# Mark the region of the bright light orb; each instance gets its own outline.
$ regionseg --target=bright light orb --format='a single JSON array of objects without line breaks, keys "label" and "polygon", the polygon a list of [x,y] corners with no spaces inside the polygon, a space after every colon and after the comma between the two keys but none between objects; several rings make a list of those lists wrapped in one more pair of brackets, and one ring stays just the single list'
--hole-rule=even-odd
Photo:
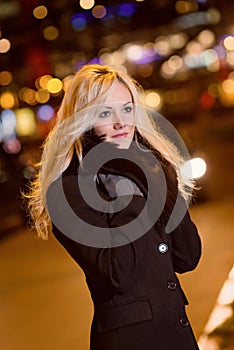
[{"label": "bright light orb", "polygon": [[36,125],[34,113],[32,109],[28,108],[22,108],[20,109],[19,109],[15,112],[16,116],[16,131],[18,135],[22,137],[25,136],[29,136],[33,134],[36,130]]},{"label": "bright light orb", "polygon": [[55,94],[59,93],[62,90],[63,86],[62,81],[60,79],[56,78],[53,78],[49,80],[46,85],[46,88],[50,93]]},{"label": "bright light orb", "polygon": [[196,157],[185,162],[181,169],[181,174],[184,179],[196,179],[202,177],[206,172],[206,163],[202,158],[198,157]]},{"label": "bright light orb", "polygon": [[47,104],[43,105],[38,108],[36,113],[38,118],[43,121],[48,121],[52,119],[55,113],[54,108],[51,106]]},{"label": "bright light orb", "polygon": [[86,10],[88,10],[92,8],[94,6],[95,2],[94,0],[80,0],[80,7]]},{"label": "bright light orb", "polygon": [[35,7],[33,11],[33,13],[34,17],[38,19],[42,19],[46,17],[48,12],[47,8],[43,5],[41,5],[36,7]]},{"label": "bright light orb", "polygon": [[0,41],[0,53],[5,53],[9,51],[11,47],[11,43],[8,39],[4,38],[3,37]]}]

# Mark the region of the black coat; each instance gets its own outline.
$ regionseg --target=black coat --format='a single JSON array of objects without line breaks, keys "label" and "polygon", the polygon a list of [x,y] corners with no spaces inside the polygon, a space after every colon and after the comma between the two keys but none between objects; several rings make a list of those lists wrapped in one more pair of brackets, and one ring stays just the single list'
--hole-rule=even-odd
[{"label": "black coat", "polygon": [[[92,324],[90,350],[194,350],[198,349],[191,327],[186,315],[185,306],[188,303],[175,272],[183,273],[194,269],[199,261],[201,252],[201,242],[196,228],[187,211],[183,219],[173,232],[169,234],[165,232],[166,221],[171,210],[169,197],[162,215],[153,226],[146,233],[124,245],[108,247],[94,247],[79,243],[84,236],[91,234],[89,230],[81,232],[78,226],[72,228],[73,233],[67,235],[66,226],[69,220],[69,228],[73,225],[66,214],[58,194],[58,187],[62,184],[63,190],[71,208],[81,219],[93,225],[94,231],[96,226],[106,228],[119,228],[137,218],[144,208],[146,201],[147,184],[137,169],[124,168],[121,161],[121,166],[115,163],[103,168],[101,172],[124,175],[136,183],[144,195],[133,195],[129,205],[124,209],[111,214],[106,211],[97,210],[86,203],[81,194],[77,185],[77,174],[68,171],[51,185],[48,192],[47,203],[52,220],[54,216],[63,218],[64,226],[53,224],[53,232],[55,236],[84,271],[94,305],[94,316]],[[100,195],[109,203],[112,203],[107,192],[97,184]],[[156,184],[158,184],[157,176],[152,172]],[[140,221],[138,223],[143,230],[144,222]],[[96,181],[96,177],[90,177],[91,181]]]}]

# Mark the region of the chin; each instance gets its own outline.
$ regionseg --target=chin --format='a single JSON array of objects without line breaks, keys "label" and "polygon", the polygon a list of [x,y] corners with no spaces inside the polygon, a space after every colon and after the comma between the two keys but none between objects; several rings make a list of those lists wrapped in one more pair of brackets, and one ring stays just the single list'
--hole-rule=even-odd
[{"label": "chin", "polygon": [[117,146],[117,148],[124,149],[128,149],[130,145],[132,140],[128,139],[122,139],[120,140],[116,140],[112,143],[115,143]]}]

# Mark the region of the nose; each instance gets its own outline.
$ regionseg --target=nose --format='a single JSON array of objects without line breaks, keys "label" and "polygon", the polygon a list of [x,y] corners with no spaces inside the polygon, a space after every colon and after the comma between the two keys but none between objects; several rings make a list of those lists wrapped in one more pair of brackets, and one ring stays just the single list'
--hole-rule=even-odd
[{"label": "nose", "polygon": [[126,124],[124,120],[120,115],[116,115],[115,118],[113,125],[113,127],[115,130],[119,130],[124,128],[126,125]]}]

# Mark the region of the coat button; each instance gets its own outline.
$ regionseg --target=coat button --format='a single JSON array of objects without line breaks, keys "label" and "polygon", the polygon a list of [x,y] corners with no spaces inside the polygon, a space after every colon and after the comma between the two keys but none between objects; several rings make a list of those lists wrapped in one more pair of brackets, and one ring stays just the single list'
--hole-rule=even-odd
[{"label": "coat button", "polygon": [[177,283],[172,281],[168,281],[167,284],[167,288],[172,291],[174,291],[177,287]]},{"label": "coat button", "polygon": [[158,251],[161,253],[166,253],[168,249],[168,247],[166,243],[160,243],[158,247]]},{"label": "coat button", "polygon": [[183,327],[185,327],[189,326],[189,321],[188,320],[184,318],[180,318],[179,323],[180,321],[180,325]]}]

